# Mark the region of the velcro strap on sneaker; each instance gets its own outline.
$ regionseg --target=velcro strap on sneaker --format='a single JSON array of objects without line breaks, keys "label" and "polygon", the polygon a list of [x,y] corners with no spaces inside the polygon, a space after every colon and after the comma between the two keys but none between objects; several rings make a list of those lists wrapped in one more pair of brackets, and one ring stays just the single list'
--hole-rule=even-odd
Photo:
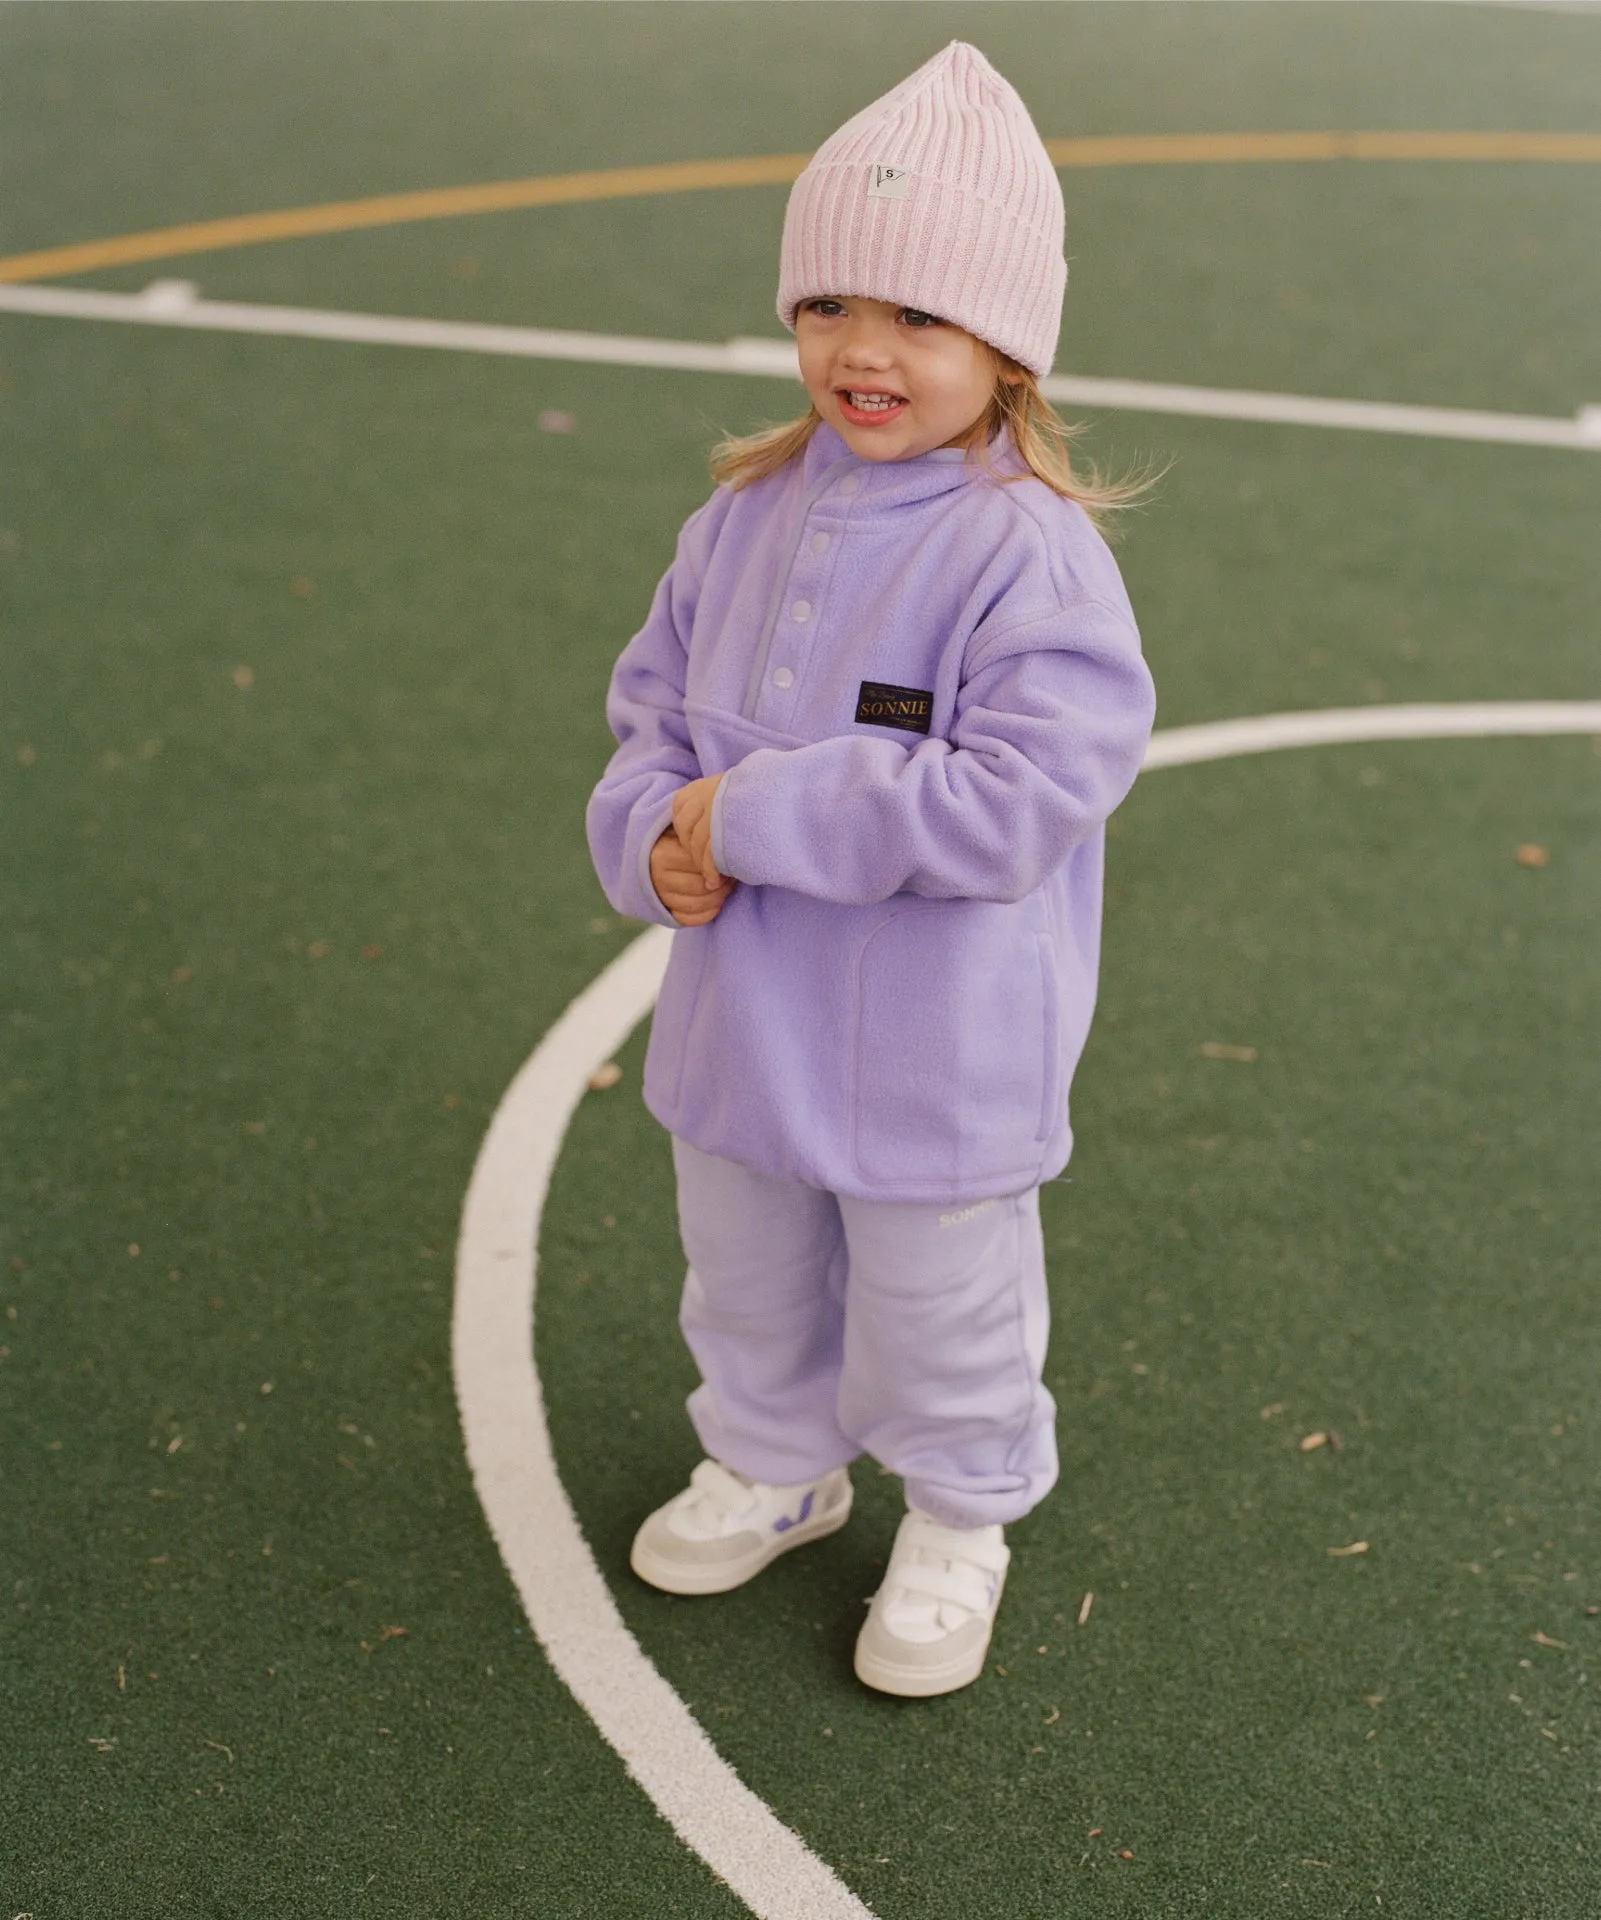
[{"label": "velcro strap on sneaker", "polygon": [[1003,1573],[1009,1564],[1010,1554],[999,1529],[967,1530],[947,1527],[914,1510],[908,1513],[897,1536],[896,1547],[901,1551],[913,1548],[940,1558],[981,1568],[989,1573]]},{"label": "velcro strap on sneaker", "polygon": [[690,1474],[691,1482],[699,1489],[735,1501],[749,1491],[748,1483],[742,1480],[716,1460],[708,1458],[699,1462]]},{"label": "velcro strap on sneaker", "polygon": [[730,1516],[738,1515],[755,1503],[751,1486],[715,1460],[705,1458],[693,1470],[690,1477],[690,1488],[694,1496],[711,1503],[719,1513]]},{"label": "velcro strap on sneaker", "polygon": [[971,1564],[956,1563],[949,1566],[935,1566],[897,1558],[886,1575],[886,1585],[916,1596],[953,1603],[976,1614],[987,1614],[994,1592],[994,1574]]}]

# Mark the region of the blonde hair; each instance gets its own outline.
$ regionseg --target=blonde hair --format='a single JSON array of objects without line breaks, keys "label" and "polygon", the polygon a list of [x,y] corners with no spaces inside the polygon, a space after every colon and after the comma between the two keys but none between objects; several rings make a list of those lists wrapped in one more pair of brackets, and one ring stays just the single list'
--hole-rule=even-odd
[{"label": "blonde hair", "polygon": [[[1034,476],[1061,497],[1080,505],[1096,525],[1104,530],[1108,514],[1136,503],[1159,477],[1144,471],[1126,479],[1112,479],[1091,465],[1083,475],[1073,470],[1070,447],[1081,429],[1064,421],[1043,394],[1033,373],[989,347],[997,376],[987,409],[958,442],[1001,485]],[[803,417],[744,436],[727,436],[712,449],[710,464],[713,481],[737,491],[770,475],[802,455],[822,421],[814,406]],[[1004,429],[1023,464],[1023,472],[997,473],[990,459],[991,448]]]}]

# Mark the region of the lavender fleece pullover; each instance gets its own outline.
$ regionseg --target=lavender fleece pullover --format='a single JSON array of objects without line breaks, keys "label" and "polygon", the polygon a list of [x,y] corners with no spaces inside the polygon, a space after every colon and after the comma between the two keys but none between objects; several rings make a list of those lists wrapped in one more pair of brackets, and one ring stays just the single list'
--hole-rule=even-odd
[{"label": "lavender fleece pullover", "polygon": [[[674,791],[701,774],[723,773],[711,822],[717,867],[740,882],[715,922],[676,933],[648,1047],[644,1099],[659,1122],[695,1146],[769,1175],[868,1200],[963,1205],[1055,1177],[1071,1151],[1067,1092],[1094,1011],[1106,820],[1133,783],[1154,716],[1154,694],[1120,573],[1084,513],[1031,477],[1002,486],[956,449],[895,463],[861,462],[824,426],[799,461],[739,493],[721,488],[686,524],[644,626],[618,658],[606,709],[618,746],[588,806],[589,845],[606,895],[621,914],[673,925],[649,883],[649,850],[670,821]],[[990,458],[1003,472],[1018,457],[1004,444]]]}]

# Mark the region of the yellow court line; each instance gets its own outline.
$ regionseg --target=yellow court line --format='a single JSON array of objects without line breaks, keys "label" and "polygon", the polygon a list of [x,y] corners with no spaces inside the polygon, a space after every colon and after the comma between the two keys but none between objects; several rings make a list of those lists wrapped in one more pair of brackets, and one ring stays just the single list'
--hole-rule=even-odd
[{"label": "yellow court line", "polygon": [[403,193],[201,222],[0,258],[0,282],[16,282],[74,274],[106,267],[263,243],[463,215],[711,188],[790,183],[810,158],[800,154],[612,169]]},{"label": "yellow court line", "polygon": [[[17,283],[237,247],[463,215],[695,190],[790,183],[810,156],[790,154],[609,169],[395,194],[198,222],[0,258],[0,283]],[[1601,133],[1296,132],[1090,137],[1046,142],[1047,152],[1059,168],[1288,161],[1379,160],[1601,162]]]}]

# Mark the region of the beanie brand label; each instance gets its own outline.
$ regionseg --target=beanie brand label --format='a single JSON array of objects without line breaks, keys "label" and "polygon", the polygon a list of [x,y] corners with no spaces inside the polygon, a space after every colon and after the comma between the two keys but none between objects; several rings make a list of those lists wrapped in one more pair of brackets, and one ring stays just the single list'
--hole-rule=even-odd
[{"label": "beanie brand label", "polygon": [[856,723],[886,726],[925,735],[930,731],[932,712],[932,691],[911,689],[887,684],[863,681],[860,687],[858,703],[854,717]]},{"label": "beanie brand label", "polygon": [[901,198],[905,195],[909,181],[909,170],[902,166],[887,164],[874,164],[871,168],[868,191],[870,197]]}]

